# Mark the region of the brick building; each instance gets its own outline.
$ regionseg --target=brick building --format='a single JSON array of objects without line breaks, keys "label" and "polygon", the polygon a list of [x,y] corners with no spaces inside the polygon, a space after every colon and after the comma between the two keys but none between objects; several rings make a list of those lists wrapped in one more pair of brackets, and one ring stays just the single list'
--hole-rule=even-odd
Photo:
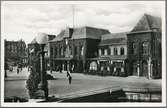
[{"label": "brick building", "polygon": [[60,70],[58,69],[65,70],[71,69],[75,72],[83,72],[85,73],[88,67],[87,66],[87,59],[89,58],[96,57],[97,53],[98,45],[101,39],[101,35],[106,34],[110,33],[109,32],[108,30],[90,27],[84,26],[86,27],[74,28],[67,28],[64,30],[62,30],[56,38],[49,42],[50,44],[50,48],[51,54],[50,58],[51,62],[51,66],[53,69],[54,70]]},{"label": "brick building", "polygon": [[23,40],[15,41],[10,41],[4,40],[5,49],[4,53],[5,59],[5,63],[7,63],[9,65],[17,65],[18,63],[21,64],[26,65],[27,63],[27,51],[26,44]]},{"label": "brick building", "polygon": [[145,14],[144,15],[132,30],[131,32],[127,34],[128,41],[127,46],[128,44],[128,55],[129,71],[129,75],[144,76],[150,78],[154,78],[161,77],[161,20],[160,18]]},{"label": "brick building", "polygon": [[[108,30],[99,28],[90,27],[86,26],[78,28],[67,28],[61,31],[54,39],[48,40],[46,51],[48,52],[49,61],[46,63],[49,63],[51,71],[66,71],[71,69],[71,72],[79,72],[89,74],[103,75],[124,76],[132,76],[130,75],[139,76],[143,76],[149,78],[161,78],[161,19],[150,15],[144,14],[144,15],[130,32],[116,33],[110,33]],[[33,43],[37,44],[34,39]]]}]

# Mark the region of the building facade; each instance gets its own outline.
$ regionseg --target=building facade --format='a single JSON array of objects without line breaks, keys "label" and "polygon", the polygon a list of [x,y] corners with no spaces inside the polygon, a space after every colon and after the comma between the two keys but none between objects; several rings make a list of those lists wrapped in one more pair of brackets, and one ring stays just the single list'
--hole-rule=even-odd
[{"label": "building facade", "polygon": [[126,71],[127,63],[126,65],[127,57],[127,38],[126,33],[112,33],[108,34],[102,35],[100,43],[98,45],[98,53],[96,57],[94,58],[90,58],[89,66],[89,70],[90,74],[96,74],[104,76],[104,75],[121,76],[126,76],[127,74],[127,69]]},{"label": "building facade", "polygon": [[87,72],[88,67],[87,62],[88,62],[87,59],[94,57],[96,57],[97,53],[98,45],[100,41],[101,37],[101,35],[109,33],[109,31],[104,29],[95,28],[85,26],[87,27],[75,28],[66,28],[66,29],[61,31],[60,33],[56,38],[49,42],[50,44],[50,48],[51,54],[50,58],[51,62],[51,67],[53,67],[53,70],[58,70],[62,71],[64,70],[66,71],[70,69],[74,72],[88,73]]},{"label": "building facade", "polygon": [[90,27],[86,26],[78,28],[67,28],[63,30],[53,39],[48,41],[47,48],[46,50],[49,58],[48,62],[50,67],[50,71],[67,71],[81,73],[89,74],[93,74],[105,76],[105,75],[120,76],[143,76],[149,78],[161,78],[161,23],[161,19],[150,15],[144,14],[144,15],[130,32],[116,33],[110,33],[108,30],[99,28]]},{"label": "building facade", "polygon": [[27,63],[27,51],[26,44],[23,40],[15,41],[10,41],[4,40],[5,49],[4,53],[5,59],[5,63],[7,63],[9,65],[16,66],[18,64],[26,65]]},{"label": "building facade", "polygon": [[151,78],[160,78],[161,76],[161,53],[161,20],[160,18],[145,14],[139,21],[136,25],[132,30],[131,32],[127,34],[128,42],[128,55],[129,71],[129,75],[142,76],[144,76],[150,79]]}]

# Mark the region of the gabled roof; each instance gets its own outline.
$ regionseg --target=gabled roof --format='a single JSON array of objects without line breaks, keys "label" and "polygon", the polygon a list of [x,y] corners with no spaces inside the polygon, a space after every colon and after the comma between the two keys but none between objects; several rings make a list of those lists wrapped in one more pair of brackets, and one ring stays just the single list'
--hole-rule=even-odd
[{"label": "gabled roof", "polygon": [[111,45],[120,44],[126,44],[127,42],[127,34],[126,36],[127,32],[123,32],[121,33],[112,33],[104,35],[102,35],[102,38],[100,43],[99,46]]},{"label": "gabled roof", "polygon": [[81,39],[85,38],[96,39],[101,39],[101,35],[105,34],[110,33],[109,31],[105,29],[91,27],[86,26],[79,28],[75,28],[73,32],[72,39]]},{"label": "gabled roof", "polygon": [[70,38],[72,33],[70,32],[72,32],[72,28],[67,28],[63,30],[52,40],[50,42],[60,41],[64,39],[62,38]]},{"label": "gabled roof", "polygon": [[153,28],[159,28],[161,31],[161,18],[153,16],[146,14],[144,14],[144,15],[139,21],[136,25],[132,30],[131,32],[146,31],[151,30]]},{"label": "gabled roof", "polygon": [[52,42],[59,41],[63,40],[63,35],[65,34],[65,30],[62,30],[54,39],[49,42]]}]

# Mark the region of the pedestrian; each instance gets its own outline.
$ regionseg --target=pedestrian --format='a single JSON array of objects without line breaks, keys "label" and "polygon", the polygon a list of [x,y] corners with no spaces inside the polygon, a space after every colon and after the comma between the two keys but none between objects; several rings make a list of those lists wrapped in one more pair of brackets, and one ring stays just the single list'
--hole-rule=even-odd
[{"label": "pedestrian", "polygon": [[19,74],[19,67],[17,67],[17,74]]},{"label": "pedestrian", "polygon": [[71,84],[72,77],[73,76],[69,75],[69,84]]},{"label": "pedestrian", "polygon": [[69,81],[69,84],[71,84],[72,78],[71,74],[68,70],[67,72],[67,76]]},{"label": "pedestrian", "polygon": [[60,65],[59,68],[60,73],[62,73],[62,67]]}]

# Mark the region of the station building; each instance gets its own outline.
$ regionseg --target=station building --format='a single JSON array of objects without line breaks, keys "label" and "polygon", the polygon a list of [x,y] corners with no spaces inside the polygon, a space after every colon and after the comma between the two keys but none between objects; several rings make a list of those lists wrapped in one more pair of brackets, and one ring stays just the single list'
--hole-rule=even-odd
[{"label": "station building", "polygon": [[[156,17],[146,14],[145,13],[138,22],[130,32],[110,33],[109,30],[105,29],[98,28],[85,26],[76,28],[66,28],[59,33],[56,37],[51,37],[53,38],[49,40],[47,45],[46,50],[48,54],[49,61],[48,62],[50,67],[50,71],[67,71],[79,73],[99,75],[106,76],[106,75],[117,76],[141,76],[149,78],[161,78],[161,58],[162,60],[161,51],[161,18]],[[36,44],[35,40],[30,44],[34,45]]]}]

